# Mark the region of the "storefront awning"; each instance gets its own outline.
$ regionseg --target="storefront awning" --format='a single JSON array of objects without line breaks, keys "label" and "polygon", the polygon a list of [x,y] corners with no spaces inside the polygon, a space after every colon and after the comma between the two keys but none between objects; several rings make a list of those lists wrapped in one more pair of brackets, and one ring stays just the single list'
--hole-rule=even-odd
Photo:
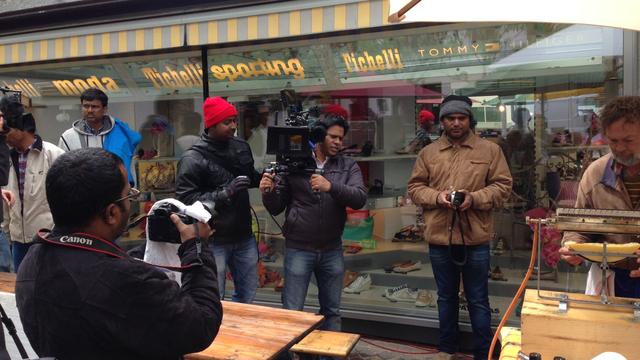
[{"label": "storefront awning", "polygon": [[389,0],[309,0],[305,1],[290,1],[254,6],[131,22],[125,22],[88,27],[43,32],[10,37],[0,38],[0,66],[5,65],[96,56],[100,56],[181,47],[278,38],[381,26],[388,23]]},{"label": "storefront awning", "polygon": [[0,65],[13,64],[94,56],[100,56],[121,53],[179,47],[184,44],[184,25],[172,25],[130,29],[116,29],[109,31],[77,35],[52,37],[53,33],[43,34],[36,34],[29,36],[22,36],[22,38],[32,38],[32,40],[15,42],[5,39],[0,39]]},{"label": "storefront awning", "polygon": [[524,6],[517,6],[505,0],[457,0],[453,9],[451,3],[440,0],[390,0],[390,14],[389,21],[394,22],[505,22],[525,23],[527,22],[581,24],[604,26],[640,31],[640,1],[636,0],[538,0],[529,2]]}]

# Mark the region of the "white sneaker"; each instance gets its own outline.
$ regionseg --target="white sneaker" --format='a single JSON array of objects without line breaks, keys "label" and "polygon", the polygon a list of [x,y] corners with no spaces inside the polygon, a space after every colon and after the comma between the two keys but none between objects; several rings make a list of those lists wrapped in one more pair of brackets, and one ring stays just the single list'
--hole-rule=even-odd
[{"label": "white sneaker", "polygon": [[412,289],[405,287],[395,292],[385,294],[387,299],[393,302],[410,302],[415,303],[418,297],[418,289]]},{"label": "white sneaker", "polygon": [[371,288],[372,281],[370,275],[367,273],[363,273],[358,276],[348,287],[344,288],[345,293],[355,294],[359,294],[363,291],[368,290]]},{"label": "white sneaker", "polygon": [[407,284],[403,284],[399,286],[394,288],[386,288],[382,296],[385,297],[387,297],[394,293],[403,289],[408,288],[408,286]]}]

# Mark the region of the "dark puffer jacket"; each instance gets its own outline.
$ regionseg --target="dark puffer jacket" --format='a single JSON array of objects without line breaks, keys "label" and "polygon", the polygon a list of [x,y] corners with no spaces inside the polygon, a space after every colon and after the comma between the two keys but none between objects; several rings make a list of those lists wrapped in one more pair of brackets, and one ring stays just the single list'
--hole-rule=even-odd
[{"label": "dark puffer jacket", "polygon": [[322,192],[314,193],[310,184],[310,175],[293,174],[284,179],[276,180],[279,192],[273,191],[263,195],[263,202],[268,211],[272,214],[278,214],[286,209],[286,220],[283,228],[287,247],[304,250],[317,251],[335,250],[341,248],[341,238],[346,219],[346,206],[357,210],[365,205],[367,196],[360,169],[354,159],[337,156],[328,159],[324,166],[324,177],[331,182],[331,190],[327,193]]},{"label": "dark puffer jacket", "polygon": [[[60,360],[77,359],[109,359],[158,359],[177,360],[181,355],[199,351],[210,345],[217,333],[223,317],[216,277],[215,261],[208,246],[202,246],[203,266],[190,268],[182,273],[182,288],[157,268],[129,257],[120,259],[106,254],[37,242],[30,249],[20,267],[16,285],[16,302],[24,329],[32,346],[39,356],[53,356]],[[195,240],[189,240],[180,246],[178,252],[183,266],[196,261]]]},{"label": "dark puffer jacket", "polygon": [[249,145],[243,140],[235,138],[228,141],[216,141],[203,134],[201,139],[188,150],[184,154],[178,165],[178,171],[176,189],[177,199],[188,205],[198,201],[215,201],[215,208],[218,213],[214,220],[213,226],[216,230],[213,236],[214,244],[227,244],[247,240],[251,234],[251,217],[249,195],[246,190],[240,192],[231,199],[227,199],[224,189],[237,176],[247,176],[251,181],[251,187],[257,187],[260,180],[260,175],[254,168],[254,162]]}]

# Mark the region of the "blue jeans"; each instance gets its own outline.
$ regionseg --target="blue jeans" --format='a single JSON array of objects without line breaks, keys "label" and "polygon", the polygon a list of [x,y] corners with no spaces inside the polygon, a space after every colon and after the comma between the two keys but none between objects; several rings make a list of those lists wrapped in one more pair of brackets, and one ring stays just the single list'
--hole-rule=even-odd
[{"label": "blue jeans", "polygon": [[5,272],[11,272],[11,256],[12,258],[9,241],[4,232],[0,229],[0,271]]},{"label": "blue jeans", "polygon": [[15,272],[17,273],[20,265],[27,252],[29,248],[33,243],[29,243],[11,242],[13,256],[14,266]]},{"label": "blue jeans", "polygon": [[324,315],[325,319],[321,327],[322,330],[341,331],[340,306],[344,269],[343,253],[341,249],[320,252],[300,250],[286,247],[284,264],[285,274],[284,273],[285,284],[282,295],[284,309],[302,310],[304,306],[312,272],[315,276],[319,291],[318,298],[320,306],[320,314]]},{"label": "blue jeans", "polygon": [[224,298],[226,279],[226,269],[228,265],[234,284],[234,292],[232,296],[232,302],[251,303],[254,299],[258,283],[257,265],[258,261],[258,251],[255,237],[252,234],[247,240],[236,243],[219,245],[217,244],[211,244],[216,263],[218,282],[221,298]]},{"label": "blue jeans", "polygon": [[461,252],[466,248],[467,260],[465,264],[460,266],[453,264],[448,247],[449,246],[429,245],[429,255],[437,287],[440,333],[439,351],[454,354],[458,349],[459,282],[462,275],[474,339],[474,359],[486,359],[492,338],[491,321],[491,313],[488,296],[488,274],[490,267],[490,256],[489,245],[466,246],[456,245],[452,247],[456,260],[462,260]]}]

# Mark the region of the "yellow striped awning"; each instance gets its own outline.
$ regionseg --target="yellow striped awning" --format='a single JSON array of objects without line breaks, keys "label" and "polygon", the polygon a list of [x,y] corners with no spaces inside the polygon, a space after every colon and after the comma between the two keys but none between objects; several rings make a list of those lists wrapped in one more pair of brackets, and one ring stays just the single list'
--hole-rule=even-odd
[{"label": "yellow striped awning", "polygon": [[101,33],[51,38],[3,44],[0,41],[0,65],[35,62],[40,61],[54,60],[103,55],[168,48],[184,46],[184,25],[165,26],[105,32]]},{"label": "yellow striped awning", "polygon": [[[19,37],[0,38],[0,66],[35,62],[129,53],[133,52],[251,40],[268,39],[374,27],[388,24],[389,0],[300,0],[280,3],[206,12],[176,17],[167,17],[157,21],[149,20],[143,26],[139,22],[117,23],[105,26],[92,28],[86,27],[70,29],[60,35],[54,31],[38,33]],[[106,28],[102,31],[96,31],[96,28]]]},{"label": "yellow striped awning", "polygon": [[272,39],[283,37],[316,34],[335,31],[349,30],[388,25],[389,5],[389,0],[367,0],[365,1],[344,1],[338,4],[334,4],[330,1],[325,1],[326,6],[316,6],[310,1],[301,1],[291,2],[290,9],[258,15],[252,15],[218,19],[214,18],[187,24],[187,45],[199,45],[252,40]]}]

